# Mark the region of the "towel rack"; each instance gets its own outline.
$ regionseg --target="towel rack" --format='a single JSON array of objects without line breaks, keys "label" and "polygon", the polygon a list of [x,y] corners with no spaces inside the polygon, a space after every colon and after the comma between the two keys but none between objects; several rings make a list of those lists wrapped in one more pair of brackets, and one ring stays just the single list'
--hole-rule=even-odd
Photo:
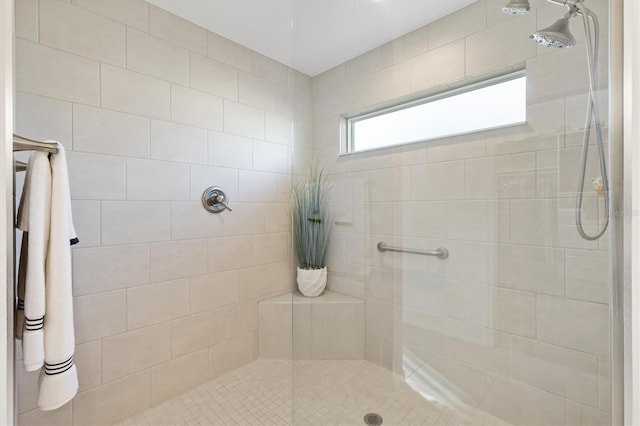
[{"label": "towel rack", "polygon": [[51,142],[45,142],[34,140],[20,136],[20,135],[13,134],[13,152],[22,151],[29,151],[33,150],[42,151],[50,153],[58,153],[57,143]]},{"label": "towel rack", "polygon": [[16,172],[19,172],[26,171],[27,167],[28,167],[28,163],[16,160],[15,163],[15,168]]}]

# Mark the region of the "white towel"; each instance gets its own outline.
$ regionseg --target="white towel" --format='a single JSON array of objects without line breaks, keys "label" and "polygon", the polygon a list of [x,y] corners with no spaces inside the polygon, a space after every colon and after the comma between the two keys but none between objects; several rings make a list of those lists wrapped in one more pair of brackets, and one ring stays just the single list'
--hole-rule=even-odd
[{"label": "white towel", "polygon": [[75,345],[73,314],[71,251],[70,245],[78,242],[72,221],[71,206],[67,166],[64,148],[58,143],[58,152],[50,157],[52,176],[51,205],[51,223],[48,254],[46,260],[46,317],[44,325],[45,367],[41,373],[38,406],[42,410],[53,410],[63,405],[72,399],[77,392],[78,386],[77,372],[73,360]]},{"label": "white towel", "polygon": [[47,154],[43,152],[33,152],[30,157],[28,167],[28,173],[20,205],[18,221],[18,226],[23,232],[28,232],[26,240],[28,246],[26,251],[27,257],[21,259],[21,263],[26,261],[26,271],[24,283],[24,329],[22,337],[24,365],[27,371],[36,371],[42,367],[45,359],[43,327],[45,312],[45,266],[50,228],[51,186],[51,170]]}]

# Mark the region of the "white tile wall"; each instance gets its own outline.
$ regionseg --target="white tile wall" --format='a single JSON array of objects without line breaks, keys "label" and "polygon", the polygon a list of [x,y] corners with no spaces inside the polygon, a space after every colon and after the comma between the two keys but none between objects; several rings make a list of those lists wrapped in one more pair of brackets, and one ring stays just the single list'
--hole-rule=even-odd
[{"label": "white tile wall", "polygon": [[55,99],[33,95],[27,93],[17,92],[15,102],[15,132],[30,138],[41,140],[55,140],[63,144],[66,150],[72,149],[72,103],[61,101]]},{"label": "white tile wall", "polygon": [[[100,66],[97,61],[68,53],[38,44],[29,42],[21,39],[16,39],[16,86],[17,90],[62,100],[98,106],[100,102]],[[40,71],[46,69],[46,73]]]},{"label": "white tile wall", "polygon": [[[189,166],[186,164],[168,162],[128,158],[127,161],[127,199],[132,200],[185,200],[189,199]],[[167,146],[169,141],[164,137],[159,137],[159,144]],[[175,148],[167,148],[170,152]],[[162,152],[162,147],[157,149]],[[179,143],[177,140],[173,143]]]},{"label": "white tile wall", "polygon": [[171,217],[170,202],[147,202],[104,202],[102,204],[102,245],[113,245],[155,241],[170,240]]},{"label": "white tile wall", "polygon": [[113,0],[108,3],[98,0],[73,0],[71,3],[79,7],[93,12],[106,17],[130,27],[143,31],[148,32],[149,28],[149,4],[143,0]]},{"label": "white tile wall", "polygon": [[76,296],[126,288],[144,284],[149,282],[150,266],[149,247],[147,243],[132,245],[79,249],[73,250],[73,278],[74,292]]},{"label": "white tile wall", "polygon": [[191,53],[190,58],[190,84],[192,88],[200,90],[229,99],[238,100],[238,71],[236,68],[203,56]]},{"label": "white tile wall", "polygon": [[[119,378],[124,377],[136,372],[171,359],[171,326],[169,322],[135,330],[105,338],[102,342],[103,374],[103,384]],[[105,388],[103,386],[95,389]]]},{"label": "white tile wall", "polygon": [[105,108],[167,120],[170,118],[170,83],[152,77],[107,65],[101,64],[100,77],[101,106]]},{"label": "white tile wall", "polygon": [[418,29],[396,39],[382,46],[382,66],[386,67],[416,56],[426,51],[427,49],[427,26]]},{"label": "white tile wall", "polygon": [[125,291],[121,290],[119,291],[76,297],[74,303],[74,313],[76,341],[79,343],[87,342],[122,332],[126,330],[127,304]]},{"label": "white tile wall", "polygon": [[253,107],[225,99],[224,104],[224,131],[236,135],[260,139],[264,139],[265,133],[265,115],[263,110],[258,108]]},{"label": "white tile wall", "polygon": [[67,159],[69,170],[69,179],[71,195],[72,199],[126,200],[126,162],[125,157],[100,155],[77,152],[71,152],[67,154]]},{"label": "white tile wall", "polygon": [[187,163],[206,164],[207,158],[207,131],[203,129],[176,124],[164,121],[152,120],[150,129],[151,141],[150,156],[154,159],[176,161]]},{"label": "white tile wall", "polygon": [[131,29],[127,29],[127,60],[126,64],[128,69],[184,85],[189,85],[189,51],[154,37],[142,32]]},{"label": "white tile wall", "polygon": [[151,368],[151,404],[157,404],[165,400],[189,390],[204,382],[208,379],[208,375],[202,373],[209,368],[209,354],[207,349],[205,349]]},{"label": "white tile wall", "polygon": [[73,132],[76,151],[80,151],[104,154],[124,155],[130,157],[149,157],[149,118],[76,104],[73,108]]},{"label": "white tile wall", "polygon": [[428,26],[428,45],[429,49],[434,49],[440,47],[456,40],[463,39],[467,36],[481,31],[486,28],[486,0],[481,0],[468,7],[460,10],[433,23]]},{"label": "white tile wall", "polygon": [[79,388],[79,393],[97,386],[101,384],[101,378],[102,374],[101,365],[101,340],[97,340],[87,343],[77,345],[74,355],[74,363],[76,364],[78,372]]},{"label": "white tile wall", "polygon": [[154,324],[160,323],[189,314],[189,279],[178,280],[136,287],[127,290],[127,329],[134,329]]},{"label": "white tile wall", "polygon": [[212,95],[175,84],[171,84],[171,120],[183,124],[215,130],[222,130],[223,122],[223,103],[221,98]]},{"label": "white tile wall", "polygon": [[230,40],[211,32],[208,32],[207,47],[207,55],[215,59],[228,64],[245,71],[251,72],[252,67],[251,50]]},{"label": "white tile wall", "polygon": [[77,234],[82,236],[82,240],[76,246],[76,248],[85,247],[99,246],[101,242],[100,205],[100,201],[74,200],[72,203],[72,211],[75,229]]},{"label": "white tile wall", "polygon": [[244,169],[251,169],[253,164],[252,140],[250,138],[218,132],[210,131],[208,134],[208,145],[209,149],[208,164],[223,167],[230,167]]},{"label": "white tile wall", "polygon": [[207,271],[207,239],[186,240],[156,243],[151,243],[150,248],[151,281],[155,282],[205,274]]},{"label": "white tile wall", "polygon": [[[604,357],[609,357],[609,307],[603,304],[553,297],[539,296],[538,301],[538,337],[542,341],[569,348],[579,350]],[[587,317],[589,321],[583,321]]]},{"label": "white tile wall", "polygon": [[512,376],[518,380],[544,390],[565,396],[571,399],[594,407],[598,407],[598,361],[596,356],[581,352],[564,349],[531,340],[522,339],[514,337],[512,341]]},{"label": "white tile wall", "polygon": [[[41,44],[50,46],[65,51],[94,59],[121,67],[125,65],[125,26],[64,2],[50,1],[45,1],[40,4],[39,18],[39,40]],[[84,35],[78,38],[78,32]]]},{"label": "white tile wall", "polygon": [[[311,79],[270,59],[139,0],[73,0],[66,2],[20,0],[16,18],[17,129],[28,137],[59,139],[68,150],[76,226],[84,245],[74,249],[74,281],[79,344],[78,353],[82,390],[72,404],[45,415],[33,410],[20,416],[21,424],[110,424],[257,357],[257,301],[292,287],[288,206],[291,171],[307,172],[303,164],[291,165],[310,156],[311,148],[330,174],[347,221],[335,230],[330,287],[377,299],[367,330],[367,354],[386,367],[400,366],[403,347],[432,358],[425,366],[441,373],[464,391],[465,400],[475,402],[487,385],[483,409],[515,423],[562,424],[577,418],[597,424],[607,407],[608,336],[606,256],[572,238],[566,212],[575,190],[575,149],[565,145],[564,129],[580,130],[573,114],[585,90],[586,74],[576,73],[569,83],[556,76],[584,66],[584,55],[577,50],[541,54],[526,40],[535,23],[535,14],[520,19],[502,18],[493,13],[494,0],[481,0],[456,13]],[[368,106],[494,69],[511,67],[525,61],[529,80],[528,126],[459,138],[338,159],[339,113]],[[380,239],[425,248],[447,246],[452,254],[447,262],[374,251]],[[200,192],[210,185],[224,186],[238,209],[219,215],[206,214],[199,206]],[[412,299],[409,271],[426,292]],[[388,166],[407,180],[386,181]],[[595,200],[588,200],[585,208],[592,222]],[[384,270],[382,281],[374,279],[373,270]],[[532,374],[529,364],[548,374]],[[428,207],[430,222],[419,215]],[[335,336],[336,326],[325,331]]]},{"label": "white tile wall", "polygon": [[[18,2],[16,47],[18,86],[16,129],[27,137],[59,140],[67,148],[76,228],[82,241],[73,251],[76,333],[80,393],[71,404],[50,413],[34,411],[36,383],[32,377],[20,381],[21,424],[110,424],[195,386],[210,377],[256,359],[257,299],[291,288],[288,192],[295,102],[296,124],[307,136],[295,141],[299,148],[311,151],[311,79],[291,72],[285,67],[140,0],[41,2]],[[224,188],[235,211],[213,216],[202,208],[200,200],[203,189],[216,185]],[[240,178],[239,169],[251,174],[249,180]]]},{"label": "white tile wall", "polygon": [[224,340],[224,311],[220,309],[218,310],[210,310],[176,319],[172,321],[172,353],[173,357],[189,354],[200,349],[204,349]]},{"label": "white tile wall", "polygon": [[27,0],[18,2],[14,5],[15,25],[15,29],[16,37],[36,42],[38,41],[38,34],[39,30],[38,25],[38,0]]},{"label": "white tile wall", "polygon": [[112,424],[125,416],[134,414],[150,406],[150,380],[149,369],[139,373],[128,376],[82,393],[76,396],[73,405],[73,424],[87,425]]},{"label": "white tile wall", "polygon": [[536,31],[536,14],[528,14],[523,17],[510,20],[466,38],[466,75],[477,75],[504,67],[506,65],[517,64],[536,56],[536,45],[528,37]]},{"label": "white tile wall", "polygon": [[150,6],[150,13],[149,17],[150,27],[150,34],[173,43],[202,54],[206,54],[207,48],[207,34],[206,30],[171,13],[154,6]]},{"label": "white tile wall", "polygon": [[411,63],[412,69],[412,89],[415,91],[432,88],[443,84],[450,83],[465,77],[465,43],[463,39],[414,57]]}]

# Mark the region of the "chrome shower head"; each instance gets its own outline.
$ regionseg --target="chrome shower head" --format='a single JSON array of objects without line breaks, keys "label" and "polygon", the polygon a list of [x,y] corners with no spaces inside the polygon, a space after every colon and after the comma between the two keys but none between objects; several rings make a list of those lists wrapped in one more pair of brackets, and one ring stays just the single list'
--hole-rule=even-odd
[{"label": "chrome shower head", "polygon": [[511,0],[507,5],[502,8],[502,13],[510,15],[523,15],[529,12],[530,8],[529,0]]},{"label": "chrome shower head", "polygon": [[538,43],[547,47],[564,48],[570,48],[576,45],[576,39],[571,33],[569,27],[569,20],[575,13],[570,12],[550,26],[542,30],[536,32],[529,37]]}]

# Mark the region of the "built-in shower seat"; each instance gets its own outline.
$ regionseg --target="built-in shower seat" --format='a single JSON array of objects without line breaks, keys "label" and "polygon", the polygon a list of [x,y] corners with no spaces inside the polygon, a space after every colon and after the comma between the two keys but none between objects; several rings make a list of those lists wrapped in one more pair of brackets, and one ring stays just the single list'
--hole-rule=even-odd
[{"label": "built-in shower seat", "polygon": [[326,291],[320,296],[312,298],[304,297],[298,291],[262,301],[258,305],[259,357],[272,359],[319,360],[334,360],[365,359],[365,301],[342,293]]}]

